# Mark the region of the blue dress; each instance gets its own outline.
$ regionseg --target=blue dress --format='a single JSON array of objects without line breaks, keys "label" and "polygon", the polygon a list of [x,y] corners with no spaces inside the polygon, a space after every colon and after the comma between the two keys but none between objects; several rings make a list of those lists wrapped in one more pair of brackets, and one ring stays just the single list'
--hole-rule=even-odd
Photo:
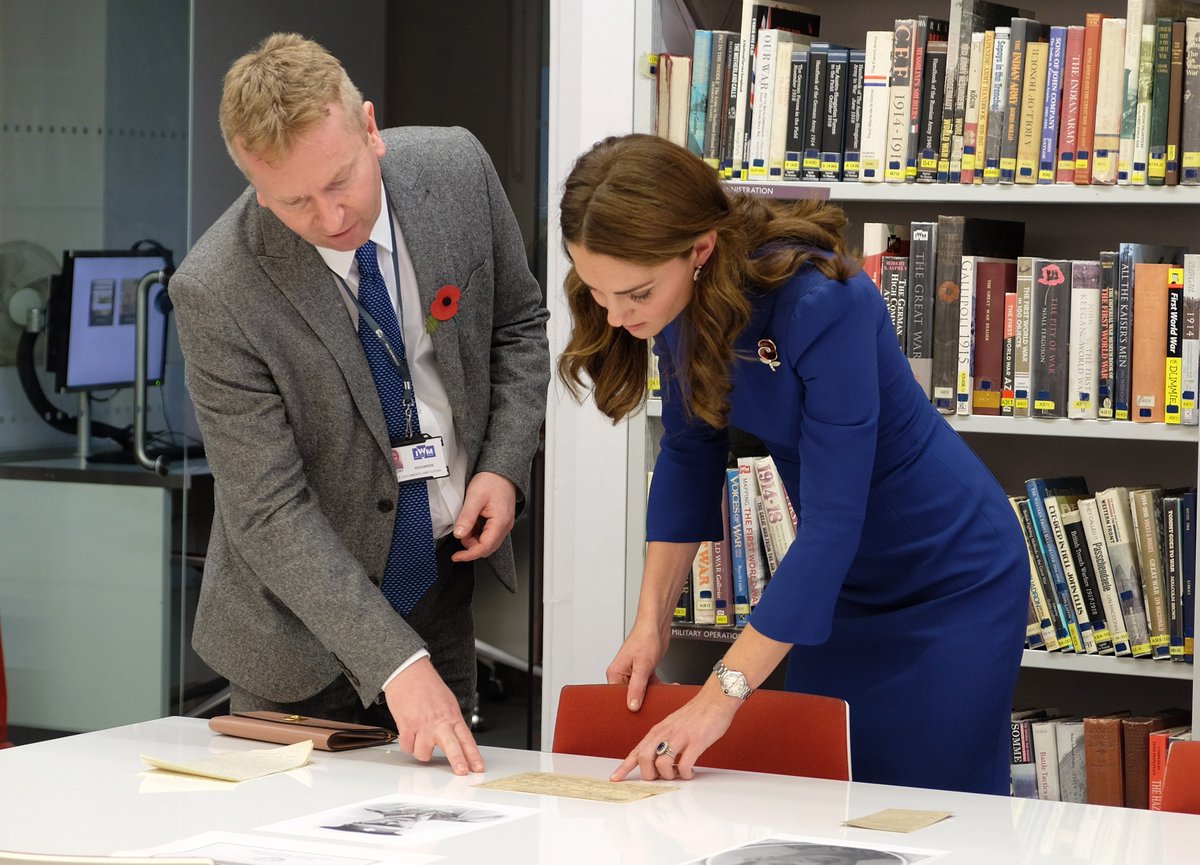
[{"label": "blue dress", "polygon": [[[880,292],[861,271],[843,284],[807,266],[775,291],[751,296],[753,317],[735,343],[729,424],[762,439],[776,465],[798,517],[797,536],[749,619],[758,632],[791,645],[786,678],[787,689],[840,697],[849,701],[853,778],[860,781],[1000,794],[1009,793],[1010,711],[1024,640],[1030,572],[1021,529],[1002,489],[982,463],[930,404],[901,353]],[[729,434],[687,417],[682,409],[672,360],[680,339],[676,320],[655,340],[663,381],[663,436],[649,498],[647,540],[688,542],[722,537],[720,503]],[[774,370],[756,356],[760,340],[772,340],[780,363]]]}]

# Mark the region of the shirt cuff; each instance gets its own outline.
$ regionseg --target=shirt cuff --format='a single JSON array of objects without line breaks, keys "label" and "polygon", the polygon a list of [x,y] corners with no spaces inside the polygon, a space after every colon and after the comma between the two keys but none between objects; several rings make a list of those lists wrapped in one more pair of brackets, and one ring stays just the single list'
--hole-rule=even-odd
[{"label": "shirt cuff", "polygon": [[431,657],[427,649],[421,648],[400,665],[384,682],[381,690],[385,689],[392,681],[397,676],[415,662],[421,659]]}]

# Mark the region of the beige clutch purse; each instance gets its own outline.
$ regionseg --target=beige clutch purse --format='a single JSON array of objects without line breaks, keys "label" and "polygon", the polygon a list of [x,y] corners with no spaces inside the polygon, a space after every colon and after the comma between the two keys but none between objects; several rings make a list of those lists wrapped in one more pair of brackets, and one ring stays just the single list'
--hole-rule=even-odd
[{"label": "beige clutch purse", "polygon": [[284,745],[310,740],[315,748],[327,751],[338,751],[362,748],[391,743],[397,735],[387,728],[313,718],[275,712],[260,711],[229,714],[209,719],[209,729],[221,734]]}]

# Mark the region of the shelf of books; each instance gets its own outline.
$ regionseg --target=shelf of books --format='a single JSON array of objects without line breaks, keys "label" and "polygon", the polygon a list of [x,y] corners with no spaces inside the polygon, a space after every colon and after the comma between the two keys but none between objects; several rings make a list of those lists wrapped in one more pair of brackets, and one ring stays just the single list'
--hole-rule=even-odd
[{"label": "shelf of books", "polygon": [[[653,128],[704,157],[732,189],[778,198],[828,198],[846,211],[849,237],[888,304],[897,338],[928,398],[997,475],[1024,530],[1030,567],[1030,602],[1019,705],[1029,678],[1052,694],[1030,712],[1014,713],[1014,794],[1070,800],[1083,796],[1084,762],[1067,759],[1104,712],[1142,749],[1149,727],[1184,736],[1200,697],[1193,683],[1195,531],[1200,415],[1200,97],[1199,0],[1071,0],[1029,8],[975,0],[930,3],[745,1],[741,4],[695,0],[689,45],[658,44]],[[789,520],[763,518],[784,499],[768,460],[742,456],[728,476],[729,537],[702,545],[677,610],[672,634],[681,641],[729,642],[787,548]],[[1150,807],[1143,749],[1121,777],[1121,796],[1098,780],[1092,802]],[[630,424],[631,458],[652,466],[663,411],[658,398]],[[644,516],[646,473],[631,465],[630,532]],[[1059,779],[1033,772],[1032,766],[1061,765]],[[1058,756],[1045,757],[1046,728],[1059,744]],[[1028,730],[1040,725],[1043,738],[1036,759]],[[641,573],[631,554],[631,579]]]}]

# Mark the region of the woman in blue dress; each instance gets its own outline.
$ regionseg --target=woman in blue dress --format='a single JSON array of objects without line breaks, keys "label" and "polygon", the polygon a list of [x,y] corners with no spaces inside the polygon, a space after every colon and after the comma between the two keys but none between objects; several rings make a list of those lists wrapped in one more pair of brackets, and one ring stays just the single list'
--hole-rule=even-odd
[{"label": "woman in blue dress", "polygon": [[731,426],[759,437],[773,458],[798,518],[797,534],[745,626],[694,700],[652,729],[612,776],[617,781],[639,767],[642,778],[692,778],[694,762],[727,728],[741,701],[787,656],[786,688],[843,698],[849,702],[852,772],[855,780],[1007,795],[1011,703],[1023,646],[1030,574],[1021,530],[1001,487],[930,404],[899,348],[881,294],[846,250],[841,209],[817,201],[779,202],[728,191],[702,159],[656,136],[632,135],[602,141],[578,160],[565,183],[560,216],[564,243],[573,265],[565,283],[573,332],[559,363],[559,377],[577,394],[588,388],[600,410],[616,421],[641,407],[647,371],[646,340],[653,339],[663,385],[663,436],[649,495],[646,560],[635,623],[607,672],[609,682],[627,682],[630,710],[636,710],[670,639],[671,613],[700,541],[722,537],[720,506]]}]

